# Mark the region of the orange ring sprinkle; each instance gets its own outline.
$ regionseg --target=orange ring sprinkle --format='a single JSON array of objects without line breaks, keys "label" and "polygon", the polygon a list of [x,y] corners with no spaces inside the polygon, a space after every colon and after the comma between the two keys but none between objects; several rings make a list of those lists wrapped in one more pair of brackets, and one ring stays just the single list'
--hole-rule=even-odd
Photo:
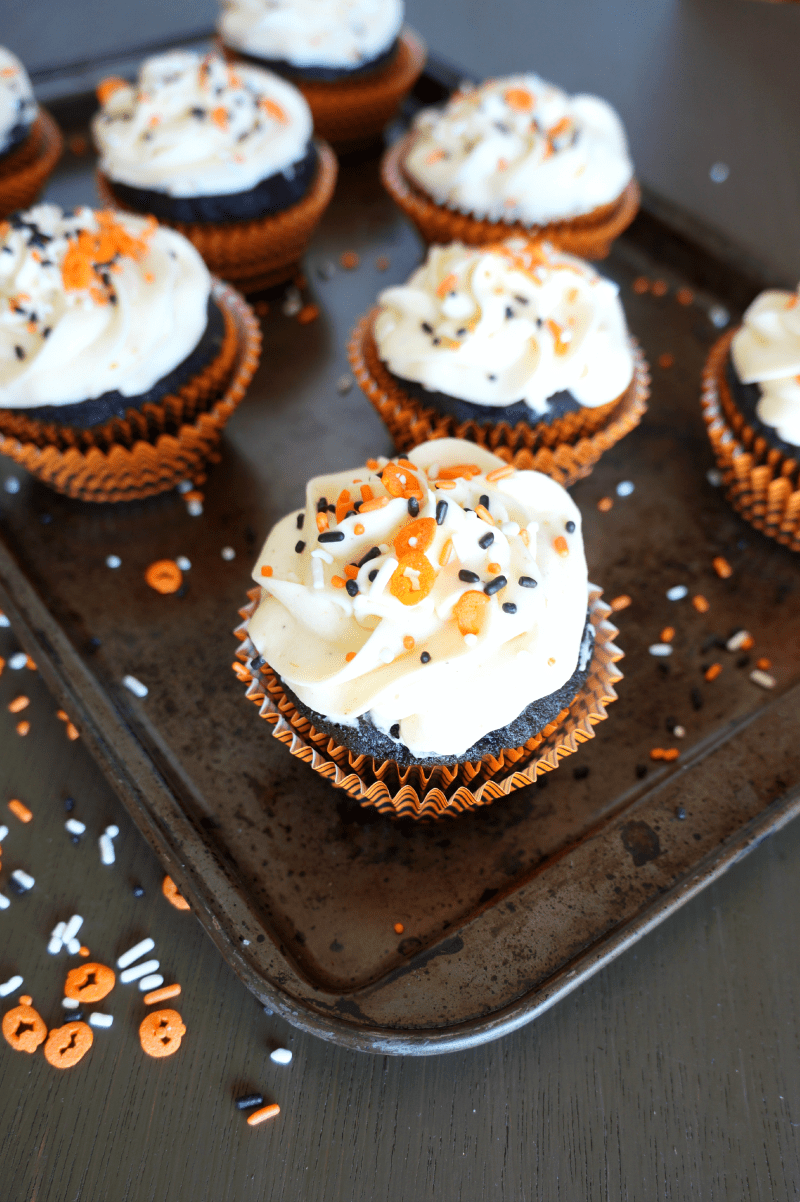
[{"label": "orange ring sprinkle", "polygon": [[93,1044],[93,1033],[91,1028],[86,1022],[74,1021],[50,1031],[44,1047],[45,1058],[53,1067],[64,1069],[72,1067],[80,1061]]},{"label": "orange ring sprinkle", "polygon": [[163,559],[151,563],[144,573],[146,583],[155,591],[163,595],[167,595],[177,592],[181,586],[183,579],[183,574],[175,561],[168,559]]},{"label": "orange ring sprinkle", "polygon": [[186,1027],[180,1014],[171,1008],[150,1012],[142,1021],[139,1028],[140,1044],[145,1053],[154,1058],[162,1058],[172,1055],[177,1051],[186,1032]]},{"label": "orange ring sprinkle", "polygon": [[68,998],[88,1003],[98,1002],[108,995],[114,987],[116,980],[116,975],[112,969],[100,963],[86,963],[68,971],[63,994]]},{"label": "orange ring sprinkle", "polygon": [[19,1005],[8,1011],[2,1018],[2,1034],[11,1047],[18,1051],[33,1053],[47,1036],[47,1027],[39,1014],[31,1005],[32,999],[28,994],[19,997]]},{"label": "orange ring sprinkle", "polygon": [[190,910],[190,906],[188,902],[179,892],[174,882],[171,877],[166,875],[162,883],[162,893],[166,898],[176,909],[183,910]]}]

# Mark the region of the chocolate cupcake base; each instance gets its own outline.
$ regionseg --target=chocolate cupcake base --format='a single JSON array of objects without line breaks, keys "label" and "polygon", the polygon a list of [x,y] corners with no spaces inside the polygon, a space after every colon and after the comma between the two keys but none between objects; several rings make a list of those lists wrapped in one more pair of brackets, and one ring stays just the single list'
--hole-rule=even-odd
[{"label": "chocolate cupcake base", "polygon": [[594,737],[593,726],[607,717],[606,706],[616,699],[614,687],[622,675],[616,666],[623,653],[613,644],[618,630],[607,620],[611,608],[601,601],[601,590],[589,585],[589,619],[594,632],[594,648],[588,674],[578,693],[553,721],[519,747],[491,753],[476,761],[428,766],[402,765],[393,760],[379,760],[349,751],[323,731],[318,731],[308,717],[300,712],[267,664],[254,676],[248,664],[257,653],[247,634],[247,625],[260,599],[261,589],[249,591],[250,603],[240,611],[244,623],[234,632],[241,643],[233,667],[238,679],[247,686],[247,698],[259,706],[259,713],[273,728],[272,733],[296,756],[364,806],[370,806],[396,817],[433,818],[455,815],[487,804],[535,781],[537,777],[558,767],[561,759],[577,751],[580,744]]},{"label": "chocolate cupcake base", "polygon": [[520,222],[491,221],[474,217],[439,204],[410,179],[404,169],[404,164],[416,134],[412,131],[386,152],[381,163],[381,178],[384,186],[398,205],[416,226],[426,242],[442,244],[459,241],[469,245],[484,245],[502,241],[510,237],[523,237],[531,241],[547,241],[559,249],[585,259],[596,260],[605,258],[610,252],[612,242],[634,220],[640,204],[640,189],[636,180],[632,179],[617,199],[584,215],[543,225],[526,225]]},{"label": "chocolate cupcake base", "polygon": [[372,331],[378,310],[374,309],[357,324],[348,346],[349,361],[355,378],[388,427],[398,450],[405,453],[423,442],[444,437],[463,438],[483,446],[517,468],[542,471],[566,487],[589,474],[601,455],[638,424],[647,406],[650,377],[647,361],[638,345],[631,339],[634,356],[634,374],[625,392],[613,401],[595,409],[580,407],[578,412],[564,412],[548,422],[517,422],[514,426],[490,416],[479,422],[472,419],[460,422],[453,414],[440,413],[409,394],[381,361]]},{"label": "chocolate cupcake base", "polygon": [[757,430],[735,404],[727,378],[727,367],[735,328],[723,335],[712,347],[703,374],[701,404],[707,431],[722,479],[724,492],[732,507],[756,529],[794,551],[800,551],[800,447],[794,456],[786,454]]},{"label": "chocolate cupcake base", "polygon": [[63,150],[63,139],[57,124],[44,109],[40,109],[28,136],[0,160],[0,217],[5,217],[18,210],[27,208],[33,204],[55,166]]}]

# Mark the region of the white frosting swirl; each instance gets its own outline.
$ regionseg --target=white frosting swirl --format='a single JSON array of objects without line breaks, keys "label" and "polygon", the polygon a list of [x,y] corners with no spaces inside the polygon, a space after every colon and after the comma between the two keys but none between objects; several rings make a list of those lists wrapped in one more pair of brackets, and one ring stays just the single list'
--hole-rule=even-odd
[{"label": "white frosting swirl", "polygon": [[733,336],[731,355],[739,378],[745,383],[759,383],[762,395],[756,406],[757,417],[767,425],[774,427],[779,438],[794,446],[800,446],[800,286],[795,293],[782,290],[768,290],[759,295],[745,312],[741,329]]},{"label": "white frosting swirl", "polygon": [[298,68],[323,67],[338,69],[356,68],[387,51],[398,35],[403,22],[404,8],[402,0],[223,0],[224,9],[218,26],[224,42],[233,48],[264,59],[285,61]]},{"label": "white frosting swirl", "polygon": [[413,273],[407,284],[382,291],[374,333],[380,357],[393,373],[427,388],[486,406],[505,406],[522,400],[537,414],[545,412],[547,397],[566,389],[585,407],[597,407],[618,397],[631,381],[634,363],[617,286],[579,259],[544,245],[513,239],[480,249],[457,244],[430,247],[425,263]]},{"label": "white frosting swirl", "polygon": [[93,132],[100,154],[100,169],[112,180],[177,196],[226,195],[249,190],[273,174],[291,169],[303,156],[313,131],[311,112],[302,94],[291,84],[266,70],[242,64],[229,67],[219,55],[177,51],[144,60],[135,87],[122,81],[106,81],[106,100],[93,122]]},{"label": "white frosting swirl", "polygon": [[15,216],[0,228],[0,409],[76,403],[116,389],[124,396],[140,395],[185,359],[199,341],[206,327],[211,278],[201,256],[183,236],[148,219],[123,213],[97,212],[83,207],[70,216],[54,205],[42,204]]},{"label": "white frosting swirl", "polygon": [[[514,720],[530,703],[564,686],[588,651],[583,643],[588,587],[579,511],[563,487],[538,472],[508,470],[502,460],[478,446],[455,438],[418,445],[409,455],[414,474],[400,462],[377,478],[387,461],[309,481],[301,530],[294,512],[279,522],[268,537],[253,574],[263,589],[261,601],[249,624],[249,635],[258,650],[305,704],[335,722],[355,726],[359,716],[369,714],[374,725],[387,735],[399,723],[399,739],[416,756],[464,754],[481,736]],[[381,506],[346,517],[351,502],[342,498],[337,523],[330,514],[330,529],[344,538],[320,543],[316,521],[319,498],[336,503],[345,489],[356,502],[367,487]],[[381,551],[354,574],[359,593],[352,598],[342,586],[356,562],[375,546]],[[457,478],[451,487],[435,489],[455,465],[475,465],[477,475]],[[400,490],[419,493],[419,519],[410,519],[407,496],[390,494]],[[501,575],[507,585],[487,598],[483,585]],[[437,502],[448,503],[441,526],[436,523]],[[489,497],[488,516],[477,509],[483,494]],[[462,570],[475,574],[471,583],[458,578]],[[538,582],[534,588],[519,584],[520,577]],[[478,613],[472,622],[467,612],[473,603]]]},{"label": "white frosting swirl", "polygon": [[604,100],[588,95],[570,96],[532,73],[491,81],[455,94],[443,109],[426,109],[415,119],[416,137],[403,165],[408,175],[438,203],[483,219],[538,225],[585,214],[618,198],[633,176],[624,129],[616,112]]},{"label": "white frosting swirl", "polygon": [[23,65],[13,53],[4,47],[0,47],[0,154],[11,148],[9,144],[12,132],[19,126],[30,126],[37,116],[38,106],[35,100],[31,83]]}]

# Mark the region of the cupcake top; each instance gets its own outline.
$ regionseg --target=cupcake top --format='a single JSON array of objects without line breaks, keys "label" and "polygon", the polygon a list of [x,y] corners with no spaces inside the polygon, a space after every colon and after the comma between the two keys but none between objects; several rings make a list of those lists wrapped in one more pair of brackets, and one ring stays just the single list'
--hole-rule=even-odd
[{"label": "cupcake top", "polygon": [[20,213],[0,225],[0,408],[25,409],[43,405],[64,405],[95,398],[113,389],[128,397],[142,394],[185,359],[199,341],[206,327],[211,278],[201,256],[183,236],[148,219],[122,213],[81,208],[70,213],[48,203]]},{"label": "cupcake top", "polygon": [[462,400],[493,407],[504,407],[523,400],[536,415],[545,412],[549,396],[566,389],[582,405],[595,408],[620,396],[632,378],[634,362],[617,286],[584,262],[547,245],[512,239],[480,249],[459,244],[431,247],[425,260],[405,285],[389,288],[380,294],[380,310],[374,324],[374,335],[380,358],[395,375]]},{"label": "cupcake top", "polygon": [[583,643],[588,591],[580,513],[566,491],[546,475],[514,469],[483,448],[456,438],[418,445],[407,458],[371,460],[362,468],[314,478],[307,486],[305,507],[281,520],[269,535],[253,573],[263,597],[249,624],[249,635],[259,652],[305,705],[337,723],[353,726],[367,713],[373,725],[418,756],[463,754],[485,734],[514,720],[528,705],[563,686],[591,652]]},{"label": "cupcake top", "polygon": [[0,154],[6,153],[22,140],[26,136],[38,113],[38,108],[29,78],[22,64],[13,53],[4,47],[0,47]]},{"label": "cupcake top", "polygon": [[744,314],[743,325],[734,336],[731,347],[731,356],[739,378],[745,384],[757,383],[762,395],[756,406],[756,412],[761,421],[775,429],[780,439],[794,446],[800,446],[800,287],[797,292],[770,289],[759,295]]},{"label": "cupcake top", "polygon": [[281,61],[298,68],[318,66],[342,69],[354,69],[380,56],[389,49],[397,37],[403,22],[404,10],[402,0],[223,0],[224,10],[218,26],[223,40],[234,49],[266,59]]},{"label": "cupcake top", "polygon": [[424,110],[415,121],[416,137],[403,165],[406,172],[435,202],[483,219],[538,225],[579,216],[616,200],[633,176],[624,129],[615,111],[604,100],[588,95],[571,96],[531,73],[494,80],[456,92],[443,109]]},{"label": "cupcake top", "polygon": [[250,190],[263,180],[280,172],[291,173],[293,165],[305,156],[312,133],[312,117],[305,99],[294,86],[266,70],[241,64],[230,68],[220,55],[177,51],[144,60],[135,86],[118,79],[107,80],[97,89],[103,104],[93,123],[93,132],[100,154],[100,168],[112,181],[178,196],[226,195]]}]

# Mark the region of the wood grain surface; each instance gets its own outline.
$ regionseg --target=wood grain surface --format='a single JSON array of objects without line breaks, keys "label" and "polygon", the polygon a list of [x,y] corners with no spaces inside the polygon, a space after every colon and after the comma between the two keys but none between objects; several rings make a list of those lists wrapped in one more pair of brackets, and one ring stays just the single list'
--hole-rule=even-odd
[{"label": "wood grain surface", "polygon": [[[166,981],[179,980],[184,992],[175,1002],[189,1031],[172,1058],[153,1062],[142,1053],[136,1031],[146,1008],[135,985],[120,985],[96,1008],[115,1016],[111,1029],[95,1031],[94,1047],[77,1067],[64,1071],[0,1044],[0,1177],[3,1202],[398,1202],[533,1202],[615,1199],[797,1199],[800,1195],[800,1085],[799,1072],[800,823],[792,824],[577,992],[530,1026],[500,1042],[433,1059],[375,1057],[334,1048],[265,1014],[224,963],[191,915],[172,909],[160,892],[162,871],[79,741],[70,742],[39,673],[6,667],[0,679],[0,821],[7,825],[0,888],[12,901],[0,915],[0,980],[19,972],[48,1026],[60,1025],[63,979],[74,958],[46,954],[49,931],[75,911],[85,916],[81,937],[95,958],[106,963],[146,934],[153,936]],[[233,1098],[257,1090],[282,1107],[277,1120],[249,1128]],[[101,866],[96,838],[109,822],[120,825],[114,866]],[[22,693],[30,697],[30,734],[20,739],[7,703]],[[75,846],[64,829],[66,795],[88,830]],[[10,873],[20,866],[35,876],[35,888],[20,898],[9,887]],[[22,799],[34,815],[24,826],[6,807],[12,796]],[[293,1049],[293,1064],[283,1069],[268,1059],[276,1045]],[[0,628],[0,655],[7,659],[18,648],[11,630]],[[16,993],[1,1003],[3,1013],[16,1003]]]}]

